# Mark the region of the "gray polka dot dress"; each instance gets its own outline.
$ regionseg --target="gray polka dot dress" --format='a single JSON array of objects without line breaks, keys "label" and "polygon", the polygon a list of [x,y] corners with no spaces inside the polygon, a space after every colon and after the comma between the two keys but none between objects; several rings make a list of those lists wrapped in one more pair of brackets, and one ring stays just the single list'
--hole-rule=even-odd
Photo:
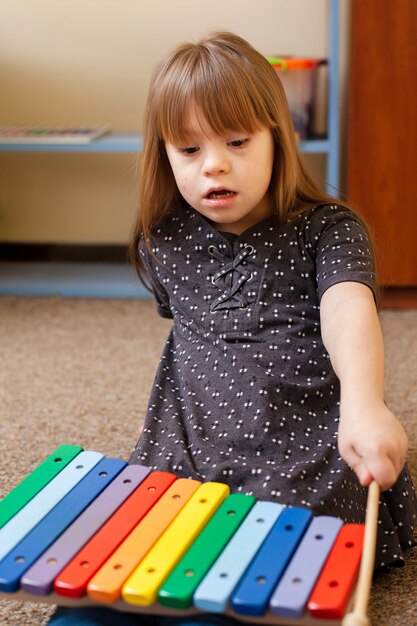
[{"label": "gray polka dot dress", "polygon": [[[165,346],[152,390],[143,433],[129,461],[204,481],[227,482],[233,492],[251,493],[260,499],[306,507],[353,522],[363,522],[367,493],[338,454],[337,441],[339,410],[339,384],[320,336],[320,299],[326,288],[343,281],[359,281],[374,290],[374,273],[367,235],[359,219],[342,206],[318,206],[282,225],[277,216],[269,217],[238,236],[218,232],[193,208],[179,207],[152,233],[152,255],[143,240],[139,244],[160,315],[173,319],[173,325]],[[404,548],[413,545],[413,528],[416,518],[416,498],[406,466],[395,486],[381,496],[377,566],[402,563]]]}]

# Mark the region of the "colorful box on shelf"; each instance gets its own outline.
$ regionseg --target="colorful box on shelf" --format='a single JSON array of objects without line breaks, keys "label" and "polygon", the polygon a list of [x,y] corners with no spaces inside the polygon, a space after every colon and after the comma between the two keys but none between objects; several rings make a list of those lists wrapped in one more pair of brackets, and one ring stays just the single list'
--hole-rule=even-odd
[{"label": "colorful box on shelf", "polygon": [[320,67],[328,63],[325,59],[271,56],[267,59],[277,72],[282,83],[288,101],[295,130],[299,137],[303,139],[316,134],[322,130],[315,127],[315,123],[317,115],[317,104],[318,72]]}]

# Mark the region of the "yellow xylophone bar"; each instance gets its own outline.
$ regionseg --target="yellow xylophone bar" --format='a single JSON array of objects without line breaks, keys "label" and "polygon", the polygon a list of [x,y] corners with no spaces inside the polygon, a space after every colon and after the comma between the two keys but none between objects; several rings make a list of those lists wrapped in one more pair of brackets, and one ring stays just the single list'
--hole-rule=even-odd
[{"label": "yellow xylophone bar", "polygon": [[[72,446],[65,446],[66,459],[58,473],[52,459],[62,457],[62,446],[29,475],[30,498],[20,484],[0,504],[0,514],[6,521],[0,529],[0,546],[5,546],[0,564],[0,592],[4,598],[36,600],[69,606],[104,604],[117,610],[158,614],[192,614],[203,612],[223,613],[243,621],[300,626],[339,625],[352,602],[360,564],[365,526],[356,524],[344,524],[338,518],[312,515],[310,510],[257,500],[242,494],[229,494],[229,488],[221,483],[200,483],[194,480],[178,479],[171,473],[154,471]],[[367,595],[361,592],[361,614],[348,615],[349,625],[360,624],[366,610]],[[373,553],[368,551],[366,572],[368,589]],[[26,533],[22,538],[22,519]]]}]

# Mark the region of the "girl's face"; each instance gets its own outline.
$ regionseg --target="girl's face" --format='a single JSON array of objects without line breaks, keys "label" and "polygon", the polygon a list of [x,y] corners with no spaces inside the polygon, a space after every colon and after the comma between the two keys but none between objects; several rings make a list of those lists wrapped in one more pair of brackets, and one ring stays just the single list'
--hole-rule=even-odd
[{"label": "girl's face", "polygon": [[217,135],[211,128],[200,111],[190,107],[186,125],[186,139],[180,146],[165,142],[166,151],[179,191],[187,202],[198,212],[211,221],[216,230],[239,234],[274,213],[273,203],[268,193],[272,172],[274,153],[272,132],[266,127],[252,134],[243,133],[232,131],[223,136]]}]

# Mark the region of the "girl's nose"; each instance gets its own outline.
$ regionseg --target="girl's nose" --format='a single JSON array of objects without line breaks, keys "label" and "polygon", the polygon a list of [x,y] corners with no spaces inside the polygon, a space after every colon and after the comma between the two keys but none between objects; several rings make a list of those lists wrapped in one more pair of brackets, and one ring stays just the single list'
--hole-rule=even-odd
[{"label": "girl's nose", "polygon": [[226,154],[225,154],[220,150],[213,150],[208,152],[205,158],[204,163],[204,175],[214,175],[220,173],[227,173],[230,169],[230,164]]}]

